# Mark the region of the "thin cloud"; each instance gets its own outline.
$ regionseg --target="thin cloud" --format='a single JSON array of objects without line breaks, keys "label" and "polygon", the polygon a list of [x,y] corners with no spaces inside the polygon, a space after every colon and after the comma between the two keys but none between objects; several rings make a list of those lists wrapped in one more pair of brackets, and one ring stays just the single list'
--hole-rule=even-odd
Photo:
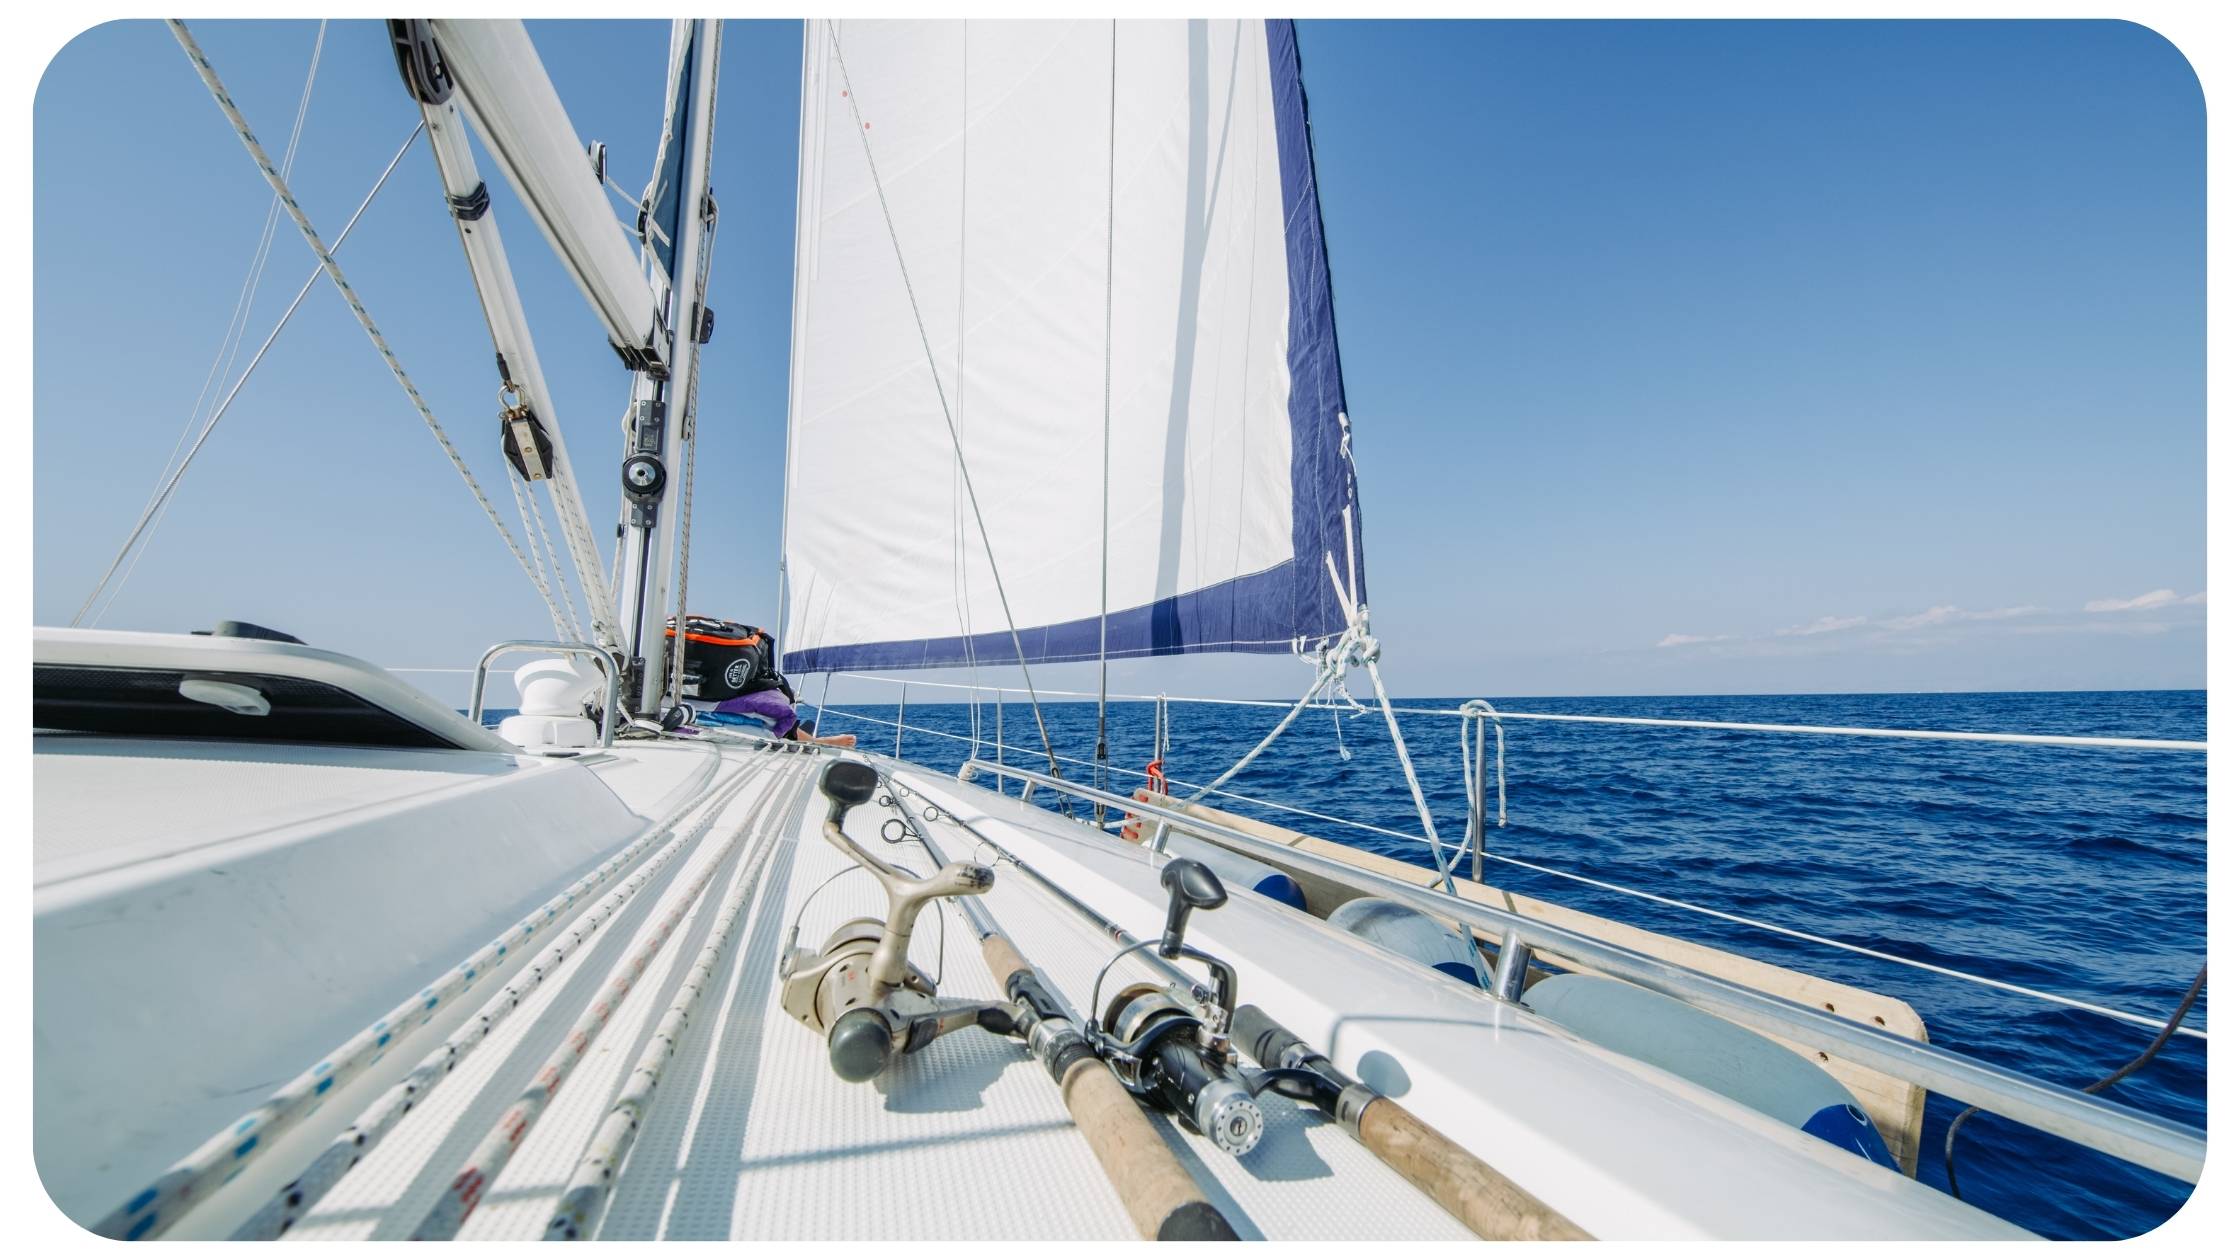
[{"label": "thin cloud", "polygon": [[1658,649],[1731,640],[1734,636],[1725,634],[1715,635],[1693,635],[1676,633],[1667,635],[1655,645]]},{"label": "thin cloud", "polygon": [[[2155,609],[2182,602],[2174,589],[2162,588],[2129,599],[2113,598],[2093,600],[2084,605],[2084,611],[2091,613],[2108,613]],[[2205,602],[2205,591],[2196,598]]]},{"label": "thin cloud", "polygon": [[2041,614],[2049,610],[2035,605],[2013,606],[1995,609],[1969,610],[1953,605],[1939,605],[1917,613],[1887,619],[1876,624],[1886,629],[1903,632],[1956,622],[1992,621]]},{"label": "thin cloud", "polygon": [[1868,619],[1862,616],[1823,616],[1811,622],[1802,625],[1783,628],[1776,631],[1776,635],[1786,637],[1808,636],[1842,631],[1865,624]]},{"label": "thin cloud", "polygon": [[1918,613],[1887,619],[1879,623],[1884,628],[1901,631],[1912,630],[1940,624],[1963,616],[1962,610],[1954,605],[1939,605]]}]

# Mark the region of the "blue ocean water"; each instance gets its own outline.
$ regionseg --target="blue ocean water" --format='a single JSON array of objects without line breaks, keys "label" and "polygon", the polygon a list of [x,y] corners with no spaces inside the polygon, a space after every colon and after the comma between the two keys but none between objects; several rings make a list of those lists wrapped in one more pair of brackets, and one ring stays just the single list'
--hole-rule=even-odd
[{"label": "blue ocean water", "polygon": [[[2206,758],[2200,753],[1988,745],[1512,721],[1506,724],[1509,826],[1489,832],[1489,851],[1931,963],[2165,1019],[2203,962],[2206,936]],[[1532,895],[1900,997],[1923,1014],[1935,1043],[2034,1075],[2082,1087],[2129,1061],[2153,1038],[2149,1030],[1489,861],[1487,879]],[[1521,711],[1850,726],[2204,738],[2205,692],[2147,692],[1490,699]],[[1962,1128],[1955,1161],[1967,1200],[2051,1238],[2133,1237],[2169,1218],[2190,1187],[1984,1113]],[[1306,715],[1230,788],[1328,814],[1413,834],[1415,813],[1380,716]],[[1174,705],[1166,772],[1199,783],[1231,765],[1273,725],[1277,710]],[[2206,1043],[2183,1037],[2105,1096],[2162,1116],[2205,1124]],[[1444,838],[1460,839],[1466,808],[1455,719],[1403,715],[1402,724]],[[952,772],[968,749],[966,706],[909,704],[903,756]],[[1225,807],[1428,866],[1427,846],[1227,801]],[[1150,756],[1152,705],[1121,702],[1109,714],[1112,765],[1139,769]],[[1086,760],[1094,749],[1095,706],[1060,702],[1043,706],[1057,752]],[[819,727],[893,751],[892,704],[834,707]],[[1917,1177],[1941,1190],[1947,1183],[1943,1136],[1960,1105],[1930,1095]],[[1006,744],[1039,749],[1030,714],[1014,693],[1004,712]],[[981,706],[982,738],[994,738],[993,706]],[[2207,993],[2186,1022],[2207,1027]],[[1456,698],[1398,702],[1452,708]],[[1120,791],[1141,782],[1115,770]]]}]

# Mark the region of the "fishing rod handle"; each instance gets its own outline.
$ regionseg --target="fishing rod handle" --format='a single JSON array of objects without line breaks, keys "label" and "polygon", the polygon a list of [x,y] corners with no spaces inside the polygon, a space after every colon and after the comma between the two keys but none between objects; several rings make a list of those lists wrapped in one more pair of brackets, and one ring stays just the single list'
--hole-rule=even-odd
[{"label": "fishing rod handle", "polygon": [[[1068,1112],[1093,1151],[1141,1236],[1150,1240],[1236,1240],[1236,1231],[1208,1200],[1145,1115],[1139,1104],[1095,1055],[1076,1056],[1057,1081]],[[1008,994],[1020,972],[1031,978],[1034,971],[1007,938],[993,933],[982,940],[983,957],[998,984]]]},{"label": "fishing rod handle", "polygon": [[1362,1111],[1359,1137],[1364,1146],[1483,1239],[1498,1241],[1591,1241],[1593,1237],[1572,1221],[1389,1098],[1379,1096]]},{"label": "fishing rod handle", "polygon": [[1370,1151],[1479,1236],[1492,1241],[1569,1241],[1592,1240],[1579,1226],[1400,1105],[1340,1071],[1329,1059],[1257,1007],[1245,1004],[1235,1012],[1234,1041],[1265,1068],[1304,1068],[1323,1078],[1331,1089],[1316,1099],[1317,1106],[1339,1121]]}]

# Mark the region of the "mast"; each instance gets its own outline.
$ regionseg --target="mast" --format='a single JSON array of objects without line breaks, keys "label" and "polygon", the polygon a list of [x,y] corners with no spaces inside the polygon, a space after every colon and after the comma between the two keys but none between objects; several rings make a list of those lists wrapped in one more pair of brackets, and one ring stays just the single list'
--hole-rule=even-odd
[{"label": "mast", "polygon": [[[658,187],[672,145],[683,145],[672,212],[667,222],[654,224],[671,242],[666,252],[649,239],[643,255],[648,274],[657,291],[665,290],[668,369],[665,377],[642,371],[634,384],[623,473],[622,545],[616,580],[618,614],[629,680],[625,703],[637,712],[652,712],[661,706],[667,673],[660,666],[669,586],[677,548],[678,496],[676,472],[682,467],[687,416],[705,315],[696,309],[695,285],[714,220],[708,177],[722,20],[677,20],[674,46],[683,63],[673,72],[669,133],[654,178]],[[645,209],[657,218],[663,201]]]},{"label": "mast", "polygon": [[551,445],[552,460],[545,476],[566,545],[591,616],[593,637],[608,647],[616,642],[604,567],[571,465],[553,397],[545,380],[489,197],[466,136],[467,125],[446,67],[436,53],[425,21],[392,20],[389,27],[405,83],[422,110],[439,174],[496,350],[501,379]]}]

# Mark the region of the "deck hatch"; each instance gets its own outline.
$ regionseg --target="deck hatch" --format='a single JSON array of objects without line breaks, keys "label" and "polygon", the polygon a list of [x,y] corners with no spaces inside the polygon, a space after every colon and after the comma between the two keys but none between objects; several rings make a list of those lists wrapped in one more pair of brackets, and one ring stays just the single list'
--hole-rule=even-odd
[{"label": "deck hatch", "polygon": [[[73,666],[34,664],[33,720],[35,731],[426,749],[458,748],[456,744],[342,688],[310,679],[254,672]],[[191,679],[218,680],[255,689],[270,706],[263,716],[236,712],[182,695],[181,683]]]}]

